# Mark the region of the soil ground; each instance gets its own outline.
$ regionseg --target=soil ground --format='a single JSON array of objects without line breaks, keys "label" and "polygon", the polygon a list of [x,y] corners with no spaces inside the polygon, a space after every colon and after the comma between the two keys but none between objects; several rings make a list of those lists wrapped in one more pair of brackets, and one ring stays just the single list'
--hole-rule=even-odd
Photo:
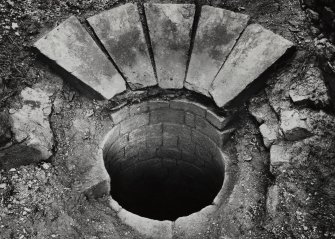
[{"label": "soil ground", "polygon": [[[7,110],[20,107],[19,93],[26,87],[40,84],[47,88],[53,89],[53,110],[50,120],[56,143],[53,156],[49,161],[0,172],[0,185],[6,185],[0,192],[0,238],[144,238],[135,231],[121,223],[114,212],[107,206],[107,198],[91,201],[71,188],[74,182],[81,178],[72,155],[85,145],[85,139],[80,141],[73,131],[73,120],[85,114],[94,122],[103,119],[110,109],[127,101],[140,101],[145,97],[142,91],[130,96],[126,94],[112,101],[96,101],[86,98],[75,91],[44,63],[38,57],[31,46],[36,39],[71,15],[76,15],[83,22],[87,17],[127,1],[87,0],[51,0],[2,0],[0,6],[0,110]],[[293,154],[294,163],[278,173],[270,170],[269,159],[269,150],[264,147],[257,123],[248,113],[248,103],[238,108],[241,112],[238,124],[239,128],[234,137],[234,147],[241,163],[246,165],[250,156],[255,159],[246,172],[258,172],[259,183],[242,185],[239,190],[246,193],[236,195],[236,200],[243,201],[244,206],[240,208],[225,208],[232,212],[230,217],[216,218],[202,238],[335,238],[335,168],[334,109],[331,103],[326,106],[315,106],[305,105],[293,106],[299,109],[307,109],[315,113],[322,110],[326,113],[315,125],[320,134],[293,146],[298,150]],[[315,46],[314,39],[318,37],[311,29],[312,24],[307,17],[298,0],[226,0],[199,1],[199,4],[209,4],[249,14],[252,20],[294,42],[297,46],[296,52],[266,75],[267,81],[266,88],[253,98],[268,101],[278,114],[282,108],[288,107],[292,104],[287,95],[287,89],[292,83],[300,80],[308,64],[315,64],[323,69],[325,62],[329,57],[330,46],[321,48]],[[277,185],[279,193],[274,212],[270,212],[266,204],[268,187],[272,185]],[[150,1],[154,2],[187,2],[185,1]],[[174,94],[172,91],[163,94]],[[94,111],[93,116],[87,113]],[[257,204],[250,204],[256,200]]]}]

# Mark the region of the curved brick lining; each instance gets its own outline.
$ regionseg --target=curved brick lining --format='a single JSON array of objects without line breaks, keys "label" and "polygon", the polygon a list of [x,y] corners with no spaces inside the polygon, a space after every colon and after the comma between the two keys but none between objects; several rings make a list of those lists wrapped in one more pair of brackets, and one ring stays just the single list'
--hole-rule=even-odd
[{"label": "curved brick lining", "polygon": [[[208,215],[214,212],[214,208],[220,205],[230,181],[229,160],[221,150],[233,130],[224,129],[230,119],[219,116],[201,104],[182,99],[178,100],[164,101],[160,100],[144,102],[133,106],[127,106],[112,114],[112,118],[115,125],[106,137],[103,147],[103,156],[106,168],[111,178],[111,194],[113,198],[111,204],[122,220],[142,233],[159,238],[169,238],[173,225],[177,223],[182,230],[184,225],[190,222],[188,218],[201,224],[205,221]],[[197,185],[197,190],[203,190],[199,194],[208,194],[207,204],[198,204],[202,207],[191,207],[189,211],[185,210],[183,215],[177,215],[173,220],[177,219],[177,222],[152,220],[143,216],[142,212],[132,208],[121,207],[133,203],[132,193],[136,194],[136,188],[130,192],[126,191],[135,184],[145,185],[145,180],[142,176],[155,171],[162,175],[167,172],[183,172],[180,174],[176,173],[172,174],[175,178],[169,180],[178,185],[183,183],[181,174],[185,173],[190,181]],[[155,218],[159,220],[164,220],[164,218]]]}]

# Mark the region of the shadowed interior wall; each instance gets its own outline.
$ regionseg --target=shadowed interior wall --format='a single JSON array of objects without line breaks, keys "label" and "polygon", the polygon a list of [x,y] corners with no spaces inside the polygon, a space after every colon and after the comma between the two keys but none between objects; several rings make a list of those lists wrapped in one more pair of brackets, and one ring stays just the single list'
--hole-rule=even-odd
[{"label": "shadowed interior wall", "polygon": [[152,101],[124,108],[112,115],[115,126],[110,132],[103,151],[105,164],[111,178],[111,195],[122,207],[129,211],[144,217],[160,220],[174,220],[181,216],[185,216],[198,211],[208,205],[212,204],[215,197],[221,188],[224,180],[224,161],[221,149],[226,139],[226,132],[214,126],[212,120],[207,119],[207,108],[194,102],[182,100],[176,101]]}]

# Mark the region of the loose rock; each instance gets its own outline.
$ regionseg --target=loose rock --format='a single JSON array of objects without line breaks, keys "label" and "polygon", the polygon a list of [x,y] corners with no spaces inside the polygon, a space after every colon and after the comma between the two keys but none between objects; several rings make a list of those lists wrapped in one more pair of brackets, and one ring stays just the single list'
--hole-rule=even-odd
[{"label": "loose rock", "polygon": [[265,123],[266,124],[262,124],[259,129],[260,129],[261,135],[262,133],[264,145],[268,148],[275,142],[278,140],[278,128],[280,128],[276,125],[269,125]]},{"label": "loose rock", "polygon": [[33,89],[28,87],[21,92],[21,94],[23,107],[12,114],[11,119],[13,125],[12,128],[16,144],[9,148],[0,152],[0,163],[6,168],[16,167],[19,166],[48,159],[52,154],[52,150],[54,142],[53,135],[50,127],[49,116],[51,113],[51,102],[47,93],[39,89]]},{"label": "loose rock", "polygon": [[289,163],[290,162],[291,156],[288,150],[288,146],[287,146],[283,144],[281,145],[272,145],[270,151],[270,158],[271,166],[279,166],[285,163]]},{"label": "loose rock", "polygon": [[297,111],[293,110],[286,110],[288,111],[283,111],[281,114],[281,123],[280,127],[284,134],[286,139],[289,140],[293,141],[300,140],[304,139],[312,135],[310,127],[308,123],[307,124],[307,120],[306,116],[302,115]]},{"label": "loose rock", "polygon": [[329,104],[329,98],[327,90],[322,74],[321,70],[317,67],[311,66],[307,71],[304,77],[301,81],[294,83],[290,88],[289,94],[291,98],[294,103],[310,103],[314,105],[319,105],[324,106]]}]

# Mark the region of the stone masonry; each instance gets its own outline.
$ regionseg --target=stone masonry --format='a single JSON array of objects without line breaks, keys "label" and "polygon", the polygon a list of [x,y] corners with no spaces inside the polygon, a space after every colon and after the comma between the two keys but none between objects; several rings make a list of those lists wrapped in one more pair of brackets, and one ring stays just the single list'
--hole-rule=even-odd
[{"label": "stone masonry", "polygon": [[[180,89],[184,87],[188,89],[213,98],[218,107],[224,107],[248,87],[265,71],[293,46],[291,42],[256,24],[246,26],[248,22],[248,16],[217,8],[206,6],[202,7],[196,34],[192,33],[195,15],[195,6],[191,4],[144,4],[145,14],[149,32],[143,30],[137,6],[129,3],[112,9],[91,17],[88,20],[102,44],[125,77],[128,84],[132,90],[144,88],[156,85],[164,89]],[[125,81],[77,19],[72,16],[36,42],[34,46],[42,53],[92,89],[108,99],[126,90]],[[191,35],[195,35],[193,50],[191,56],[188,56],[191,44]],[[149,54],[151,45],[155,64],[152,66]],[[154,66],[156,66],[158,83],[154,76]],[[189,68],[187,76],[185,71]],[[145,41],[150,38],[150,43]]]}]

